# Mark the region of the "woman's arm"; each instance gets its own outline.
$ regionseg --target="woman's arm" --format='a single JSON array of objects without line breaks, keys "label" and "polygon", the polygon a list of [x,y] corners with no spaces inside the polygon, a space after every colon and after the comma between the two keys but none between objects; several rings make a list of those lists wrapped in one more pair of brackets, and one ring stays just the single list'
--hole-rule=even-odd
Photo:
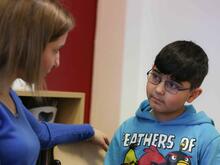
[{"label": "woman's arm", "polygon": [[32,128],[38,137],[42,148],[49,148],[57,144],[61,144],[73,142],[76,142],[88,139],[94,136],[94,131],[90,124],[81,124],[77,125],[73,124],[63,124],[53,123],[41,122],[36,119],[32,114],[30,111],[29,111],[24,107],[23,109],[28,120]]}]

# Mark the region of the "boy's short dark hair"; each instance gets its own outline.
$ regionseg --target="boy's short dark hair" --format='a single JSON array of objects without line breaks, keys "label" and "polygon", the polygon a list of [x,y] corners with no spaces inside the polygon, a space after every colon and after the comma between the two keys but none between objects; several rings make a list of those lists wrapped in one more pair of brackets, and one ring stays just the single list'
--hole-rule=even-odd
[{"label": "boy's short dark hair", "polygon": [[187,81],[191,82],[191,89],[193,89],[199,87],[202,83],[204,79],[208,72],[208,58],[206,54],[202,48],[198,45],[191,41],[176,41],[169,44],[162,49],[156,57],[154,64],[161,73],[171,75],[171,78],[178,82]]}]

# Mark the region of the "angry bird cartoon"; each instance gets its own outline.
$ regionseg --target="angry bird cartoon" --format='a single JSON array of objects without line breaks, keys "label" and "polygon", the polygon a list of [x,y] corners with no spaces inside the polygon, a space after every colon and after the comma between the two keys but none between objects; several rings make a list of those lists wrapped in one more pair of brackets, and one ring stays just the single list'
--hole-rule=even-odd
[{"label": "angry bird cartoon", "polygon": [[130,145],[129,148],[128,152],[126,153],[124,161],[121,165],[137,165],[137,158],[135,154],[135,151],[134,150],[137,145],[138,144],[134,143]]},{"label": "angry bird cartoon", "polygon": [[150,146],[149,148],[145,148],[144,150],[145,154],[139,159],[138,164],[139,165],[157,165],[161,164],[166,163],[166,161],[164,157],[163,157],[155,146]]},{"label": "angry bird cartoon", "polygon": [[155,146],[150,146],[149,148],[145,148],[144,150],[145,154],[138,160],[138,165],[191,165],[191,162],[190,159],[192,157],[187,155],[181,151],[175,151],[168,153],[166,157],[163,156],[158,150]]},{"label": "angry bird cartoon", "polygon": [[191,165],[191,161],[190,160],[191,156],[187,156],[187,155],[180,151],[176,151],[168,153],[168,156],[167,154],[166,159],[167,165]]}]

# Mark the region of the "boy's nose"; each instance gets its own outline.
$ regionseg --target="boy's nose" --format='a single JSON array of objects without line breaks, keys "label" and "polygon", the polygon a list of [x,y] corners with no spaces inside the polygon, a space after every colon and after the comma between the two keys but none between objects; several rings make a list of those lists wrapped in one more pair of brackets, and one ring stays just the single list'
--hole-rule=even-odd
[{"label": "boy's nose", "polygon": [[165,85],[163,80],[162,82],[161,82],[157,85],[155,89],[157,93],[162,95],[165,94]]}]

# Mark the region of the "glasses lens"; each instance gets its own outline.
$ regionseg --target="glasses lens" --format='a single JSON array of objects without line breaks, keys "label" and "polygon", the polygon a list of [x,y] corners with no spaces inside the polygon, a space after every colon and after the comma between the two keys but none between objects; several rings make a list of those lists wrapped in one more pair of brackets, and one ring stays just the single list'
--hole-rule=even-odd
[{"label": "glasses lens", "polygon": [[[165,80],[164,82],[164,86],[166,91],[172,94],[176,94],[180,91],[186,90],[191,88],[183,88],[178,82],[171,80]],[[151,70],[147,72],[147,77],[149,82],[155,85],[157,85],[161,83],[162,79],[162,75],[156,71],[152,70]]]},{"label": "glasses lens", "polygon": [[153,84],[158,85],[159,84],[161,80],[161,76],[158,74],[152,71],[149,73],[148,80]]},{"label": "glasses lens", "polygon": [[177,94],[179,88],[180,88],[178,84],[174,81],[170,80],[166,80],[165,83],[165,88],[167,92],[168,90],[168,92],[173,94]]}]

